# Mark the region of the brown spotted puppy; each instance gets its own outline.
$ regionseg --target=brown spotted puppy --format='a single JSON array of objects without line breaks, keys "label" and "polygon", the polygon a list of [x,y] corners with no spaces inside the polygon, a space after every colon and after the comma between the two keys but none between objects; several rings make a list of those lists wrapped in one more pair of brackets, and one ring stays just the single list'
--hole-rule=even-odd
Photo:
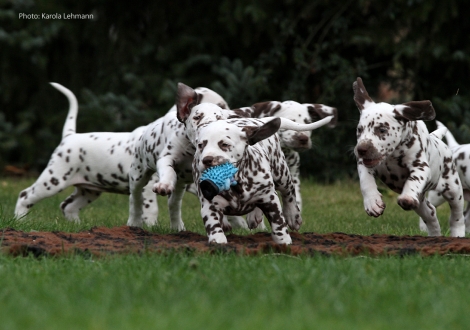
[{"label": "brown spotted puppy", "polygon": [[398,105],[392,105],[385,103],[376,103],[371,99],[364,86],[361,77],[353,84],[354,100],[361,113],[357,131],[357,144],[354,150],[357,160],[357,165],[365,210],[370,216],[379,217],[384,211],[385,205],[375,183],[376,176],[391,189],[399,194],[397,203],[405,210],[413,210],[425,221],[429,236],[435,236],[442,235],[435,208],[425,197],[425,193],[430,190],[437,190],[448,201],[451,210],[450,223],[450,234],[454,237],[465,237],[465,228],[463,214],[463,195],[462,188],[458,174],[452,161],[452,152],[437,136],[428,133],[426,126],[421,120],[432,120],[435,116],[435,112],[430,101],[414,101]]},{"label": "brown spotted puppy", "polygon": [[[328,126],[332,128],[336,126],[338,119],[338,113],[336,108],[321,104],[300,103],[293,101],[286,101],[282,102],[274,101],[256,103],[250,107],[246,107],[239,109],[254,118],[277,117],[286,118],[294,122],[307,124],[329,116],[334,116]],[[297,204],[302,211],[302,200],[300,190],[300,155],[298,153],[312,148],[311,131],[306,131],[300,132],[293,130],[279,130],[278,134],[280,139],[280,143],[291,173],[296,190]]]},{"label": "brown spotted puppy", "polygon": [[[327,124],[333,117],[329,117],[309,125],[300,125],[283,118],[272,118],[254,119],[250,118],[219,120],[198,127],[195,132],[194,141],[197,147],[193,163],[193,174],[201,204],[201,213],[208,237],[209,243],[227,243],[221,224],[224,215],[244,215],[257,208],[261,209],[271,225],[273,240],[279,244],[291,244],[292,240],[287,231],[287,223],[293,230],[298,230],[302,222],[299,209],[296,203],[295,188],[276,133],[280,129],[312,130]],[[222,192],[211,200],[206,199],[200,189],[199,180],[202,173],[205,169],[228,162],[232,163],[238,170],[234,178],[237,182],[234,188]],[[280,192],[282,199],[282,207],[278,196],[276,190]],[[249,228],[255,228],[258,224],[249,223]],[[212,104],[204,104],[208,107],[217,107]]]}]

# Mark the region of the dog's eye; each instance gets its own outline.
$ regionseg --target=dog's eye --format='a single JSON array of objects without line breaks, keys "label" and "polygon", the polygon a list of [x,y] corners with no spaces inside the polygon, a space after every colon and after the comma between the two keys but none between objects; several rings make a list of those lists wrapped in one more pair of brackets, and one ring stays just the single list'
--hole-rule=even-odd
[{"label": "dog's eye", "polygon": [[363,132],[363,128],[361,127],[357,127],[357,133],[360,134]]},{"label": "dog's eye", "polygon": [[199,115],[197,115],[193,117],[193,120],[197,120],[201,119],[201,116]]},{"label": "dog's eye", "polygon": [[224,151],[229,151],[231,148],[231,144],[227,143],[223,141],[219,141],[219,143],[218,144],[220,149]]},{"label": "dog's eye", "polygon": [[384,126],[379,126],[374,128],[374,133],[377,135],[383,135],[387,133],[388,133],[388,128]]},{"label": "dog's eye", "polygon": [[203,145],[204,144],[200,143],[196,146],[198,146],[198,149],[202,150],[203,146]]}]

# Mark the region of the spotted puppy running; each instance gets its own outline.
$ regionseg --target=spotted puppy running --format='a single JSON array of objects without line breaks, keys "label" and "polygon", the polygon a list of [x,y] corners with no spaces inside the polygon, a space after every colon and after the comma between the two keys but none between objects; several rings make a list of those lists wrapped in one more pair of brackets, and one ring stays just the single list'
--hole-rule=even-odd
[{"label": "spotted puppy running", "polygon": [[[15,216],[20,219],[29,212],[34,205],[43,199],[54,195],[71,185],[75,187],[74,192],[61,203],[60,208],[68,220],[79,221],[79,211],[94,201],[104,192],[123,194],[129,194],[129,169],[134,157],[135,144],[145,131],[146,126],[140,127],[131,132],[120,133],[108,132],[76,133],[76,120],[78,112],[78,103],[74,94],[68,89],[57,83],[50,84],[66,96],[70,105],[66,120],[64,124],[61,142],[52,155],[46,168],[41,174],[34,184],[20,192],[15,209]],[[158,183],[158,176],[150,176],[141,190],[141,207],[142,211],[140,220],[149,225],[153,225],[157,222],[158,210],[155,193],[152,192],[152,187]],[[199,102],[213,102],[226,107],[226,101],[218,94],[207,88],[197,88],[195,92]],[[160,137],[162,144],[171,144],[178,132],[168,131],[166,136]],[[191,167],[189,162],[189,173],[191,177]],[[174,110],[173,117],[177,118]]]},{"label": "spotted puppy running", "polygon": [[[307,124],[319,120],[328,116],[334,116],[328,125],[331,129],[336,126],[338,119],[338,112],[336,108],[322,104],[300,103],[293,101],[286,101],[282,102],[274,101],[256,103],[250,107],[241,108],[240,110],[253,118],[278,117],[286,118],[294,122]],[[278,132],[281,148],[283,152],[291,174],[296,191],[296,202],[302,212],[302,200],[300,188],[300,156],[299,152],[306,151],[312,147],[311,135],[311,131],[279,130]],[[252,212],[248,217],[262,217],[262,212]],[[258,229],[265,229],[264,222],[260,222]]]},{"label": "spotted puppy running", "polygon": [[429,134],[423,120],[432,120],[435,116],[435,112],[430,101],[414,101],[398,105],[391,105],[387,103],[375,103],[370,97],[364,86],[361,77],[353,85],[355,103],[361,112],[357,132],[357,144],[354,150],[357,160],[357,165],[364,202],[364,207],[368,215],[378,217],[384,212],[385,204],[375,182],[376,177],[386,184],[389,188],[398,193],[398,204],[405,210],[413,210],[425,221],[429,236],[437,236],[442,235],[435,208],[425,197],[425,193],[430,190],[436,190],[448,201],[451,210],[450,223],[450,234],[454,237],[464,237],[465,229],[463,214],[463,195],[462,188],[458,174],[452,161],[452,152],[435,134]]},{"label": "spotted puppy running", "polygon": [[[330,116],[312,124],[297,124],[283,118],[267,118],[259,119],[243,118],[214,121],[206,124],[198,124],[193,133],[192,140],[196,147],[193,164],[193,174],[201,205],[201,213],[207,234],[209,243],[227,243],[221,224],[224,215],[243,215],[252,211],[257,207],[261,209],[271,225],[273,241],[280,244],[291,244],[292,240],[287,231],[287,224],[294,230],[299,229],[302,222],[300,211],[296,203],[295,188],[284,156],[281,150],[279,139],[276,133],[280,129],[293,129],[299,131],[313,130],[326,124],[333,118]],[[221,192],[210,201],[205,198],[200,189],[199,182],[202,172],[211,167],[223,164],[228,162],[232,163],[238,170],[233,179],[238,183],[229,190]],[[210,107],[217,112],[217,106],[213,104],[204,104],[188,107],[184,101],[179,109],[179,118],[184,121],[188,113],[198,113],[203,107],[207,112]],[[275,190],[281,192],[283,208]],[[257,225],[249,224],[251,228]]]},{"label": "spotted puppy running", "polygon": [[[192,163],[195,151],[194,145],[190,142],[193,136],[193,132],[197,125],[231,117],[238,116],[235,112],[229,109],[227,103],[219,96],[215,98],[205,97],[200,88],[195,90],[181,83],[178,86],[176,102],[177,107],[171,110],[163,117],[146,126],[138,140],[135,144],[133,152],[134,156],[129,168],[129,185],[130,189],[128,226],[142,227],[143,223],[143,215],[145,211],[142,190],[156,173],[159,180],[153,184],[152,190],[159,195],[169,195],[168,201],[171,229],[178,230],[185,230],[181,215],[181,205],[186,185],[193,182],[192,171]],[[188,119],[184,125],[181,119],[181,112],[177,112],[176,108],[181,108],[182,103],[185,107],[199,105],[198,111],[185,114]],[[231,221],[239,221],[234,225],[241,227],[246,226],[243,218],[235,218]],[[232,224],[226,223],[228,229]],[[214,107],[207,106],[209,104]]]}]

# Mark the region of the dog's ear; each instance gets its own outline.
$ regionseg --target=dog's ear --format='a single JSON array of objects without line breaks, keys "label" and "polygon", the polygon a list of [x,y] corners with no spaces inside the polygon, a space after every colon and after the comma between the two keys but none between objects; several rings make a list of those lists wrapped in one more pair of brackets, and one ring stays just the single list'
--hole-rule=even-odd
[{"label": "dog's ear", "polygon": [[178,120],[183,123],[186,121],[190,114],[192,108],[196,105],[200,103],[201,95],[197,93],[194,89],[182,83],[178,83],[177,93],[176,97],[177,117]]},{"label": "dog's ear", "polygon": [[369,103],[375,103],[369,95],[360,77],[358,77],[356,81],[353,83],[354,99],[355,102],[359,110],[361,111],[368,106],[369,106]]},{"label": "dog's ear", "polygon": [[281,108],[281,104],[278,102],[266,101],[268,102],[262,102],[256,103],[251,106],[251,108],[253,111],[252,117],[255,118],[259,118],[262,113],[266,116],[270,117],[274,117],[276,112],[278,112]]},{"label": "dog's ear", "polygon": [[415,121],[418,120],[432,120],[435,118],[436,114],[431,102],[432,101],[426,100],[424,101],[413,101],[401,104],[402,105],[396,105],[394,109],[395,117],[399,120]]},{"label": "dog's ear", "polygon": [[251,116],[251,108],[247,107],[242,107],[244,108],[235,109],[231,109],[230,112],[232,112],[227,119],[240,118],[250,118]]},{"label": "dog's ear", "polygon": [[307,107],[310,116],[313,122],[320,120],[328,116],[333,116],[333,118],[328,125],[328,127],[332,128],[336,126],[338,119],[338,112],[336,108],[327,106],[320,104],[309,104],[305,103],[307,104],[302,104]]},{"label": "dog's ear", "polygon": [[249,145],[253,145],[271,136],[276,133],[279,129],[281,124],[281,118],[276,118],[259,127],[253,126],[249,126],[242,128],[246,133]]}]

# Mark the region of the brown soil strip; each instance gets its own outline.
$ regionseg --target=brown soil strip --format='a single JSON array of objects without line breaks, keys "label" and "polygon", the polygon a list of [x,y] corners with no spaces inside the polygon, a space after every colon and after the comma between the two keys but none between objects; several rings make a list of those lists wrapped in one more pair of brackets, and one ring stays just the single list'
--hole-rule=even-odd
[{"label": "brown soil strip", "polygon": [[337,233],[320,234],[312,233],[291,233],[293,244],[289,246],[280,246],[273,243],[270,233],[259,233],[244,235],[227,234],[229,244],[223,245],[208,245],[206,236],[187,231],[163,235],[149,232],[139,228],[122,226],[113,228],[97,227],[78,233],[56,232],[24,232],[8,228],[4,229],[1,239],[1,250],[5,253],[17,256],[33,255],[38,256],[55,256],[77,254],[95,256],[119,254],[158,252],[169,252],[173,251],[191,253],[234,253],[242,255],[253,255],[271,253],[281,253],[291,255],[333,255],[350,256],[365,255],[374,256],[419,254],[423,256],[455,254],[470,254],[470,239],[466,238],[376,235],[366,236]]}]

